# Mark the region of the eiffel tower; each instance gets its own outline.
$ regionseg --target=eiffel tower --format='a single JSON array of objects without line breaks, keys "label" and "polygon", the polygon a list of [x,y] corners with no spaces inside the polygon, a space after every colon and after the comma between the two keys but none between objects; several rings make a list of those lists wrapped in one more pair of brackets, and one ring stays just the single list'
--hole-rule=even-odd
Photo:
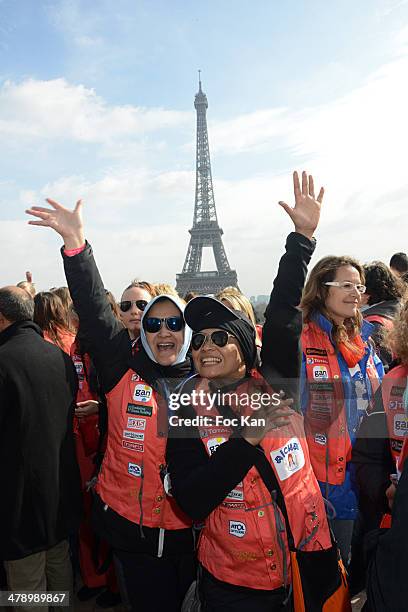
[{"label": "eiffel tower", "polygon": [[[194,105],[197,113],[196,177],[195,202],[193,226],[189,231],[191,235],[187,253],[182,272],[176,275],[176,290],[182,296],[191,291],[201,294],[215,294],[228,286],[237,286],[237,276],[236,271],[230,268],[222,240],[223,231],[218,224],[213,188],[210,159],[206,113],[208,106],[207,98],[202,89],[200,71],[199,72],[199,90],[195,97]],[[217,269],[216,271],[201,271],[202,254],[203,248],[208,246],[212,247]]]}]

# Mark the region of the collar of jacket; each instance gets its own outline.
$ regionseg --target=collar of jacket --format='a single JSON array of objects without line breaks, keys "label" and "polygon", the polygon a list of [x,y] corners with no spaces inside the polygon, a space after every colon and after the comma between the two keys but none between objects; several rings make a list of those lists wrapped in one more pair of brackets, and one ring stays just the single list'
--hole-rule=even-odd
[{"label": "collar of jacket", "polygon": [[13,323],[1,332],[0,333],[0,346],[4,344],[11,338],[19,333],[24,332],[28,330],[32,330],[39,334],[42,338],[43,334],[40,328],[34,322],[30,320]]},{"label": "collar of jacket", "polygon": [[[311,316],[311,320],[321,328],[329,337],[334,347],[335,343],[332,337],[333,324],[322,314],[318,312],[314,312]],[[363,320],[361,332],[362,341],[367,342],[368,339],[372,334],[374,332],[375,326],[367,321]]]}]

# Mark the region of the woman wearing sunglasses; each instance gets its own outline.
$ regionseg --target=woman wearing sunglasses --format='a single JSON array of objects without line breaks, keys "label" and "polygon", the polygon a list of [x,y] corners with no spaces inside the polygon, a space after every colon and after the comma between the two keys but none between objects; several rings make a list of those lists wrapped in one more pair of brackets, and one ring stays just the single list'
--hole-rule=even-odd
[{"label": "woman wearing sunglasses", "polygon": [[141,318],[144,310],[154,295],[154,289],[152,285],[145,281],[140,281],[134,280],[123,292],[119,306],[121,319],[129,334],[131,341],[134,342],[140,336]]},{"label": "woman wearing sunglasses", "polygon": [[301,304],[305,323],[302,335],[303,360],[302,365],[302,402],[312,464],[324,497],[329,501],[332,527],[345,564],[349,557],[353,527],[358,511],[358,501],[352,484],[351,463],[351,453],[360,423],[373,393],[379,385],[384,372],[382,366],[369,339],[373,329],[371,324],[363,320],[360,313],[361,297],[365,292],[363,268],[357,261],[349,257],[328,256],[319,261],[312,270],[305,286]]},{"label": "woman wearing sunglasses", "polygon": [[[198,553],[201,569],[199,588],[204,611],[271,612],[287,609],[291,581],[288,550],[283,519],[270,492],[274,486],[271,474],[277,479],[284,498],[296,546],[312,552],[329,549],[331,545],[324,504],[310,461],[300,413],[290,409],[292,399],[281,400],[282,394],[273,392],[266,379],[277,392],[284,387],[296,394],[296,382],[285,380],[299,378],[301,318],[298,308],[308,263],[314,249],[313,233],[318,223],[323,190],[315,200],[312,177],[302,176],[302,190],[295,172],[294,181],[296,204],[294,208],[284,205],[295,225],[295,233],[289,234],[266,314],[260,371],[253,370],[257,353],[255,328],[242,312],[231,309],[214,298],[196,297],[187,304],[184,314],[186,322],[193,330],[192,355],[198,375],[195,388],[190,390],[191,404],[174,412],[171,422],[173,429],[166,448],[173,494],[182,509],[194,519],[205,521],[199,542]],[[265,402],[264,407],[259,406],[260,392]],[[255,418],[255,423],[246,423],[247,416]]]},{"label": "woman wearing sunglasses", "polygon": [[63,256],[66,275],[72,298],[107,400],[108,412],[108,429],[107,446],[95,489],[93,523],[98,534],[112,545],[124,602],[137,612],[177,611],[194,576],[194,560],[191,522],[178,508],[173,498],[166,496],[163,483],[166,471],[166,437],[160,429],[159,408],[164,408],[164,430],[167,425],[167,407],[162,398],[190,374],[192,366],[187,356],[192,331],[185,327],[183,316],[184,304],[174,296],[158,296],[147,304],[136,304],[140,296],[124,294],[124,302],[136,300],[135,307],[143,310],[141,340],[132,350],[127,331],[113,315],[90,246],[84,239],[80,201],[72,212],[49,199],[50,209],[34,207],[27,212],[41,219],[30,224],[52,227],[64,240]]}]

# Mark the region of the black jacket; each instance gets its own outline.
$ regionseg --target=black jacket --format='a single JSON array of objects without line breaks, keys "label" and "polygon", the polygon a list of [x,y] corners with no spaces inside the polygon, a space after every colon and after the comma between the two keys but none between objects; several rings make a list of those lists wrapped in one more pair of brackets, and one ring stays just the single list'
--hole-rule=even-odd
[{"label": "black jacket", "polygon": [[[374,331],[371,336],[375,344],[377,353],[383,363],[386,373],[390,368],[390,366],[393,359],[392,353],[386,345],[384,341],[384,326],[382,323],[375,321],[370,321],[373,326],[374,324]],[[385,300],[371,306],[363,311],[364,318],[372,316],[380,316],[392,321],[396,315],[400,306],[400,300],[395,299],[393,300]]]},{"label": "black jacket", "polygon": [[406,612],[408,599],[407,563],[408,557],[408,531],[407,527],[408,507],[408,460],[404,466],[403,472],[398,484],[392,511],[392,527],[377,534],[377,541],[372,543],[376,547],[369,564],[367,587],[367,612]]},{"label": "black jacket", "polygon": [[77,388],[76,374],[70,358],[57,347],[43,339],[40,329],[31,320],[11,325],[0,334],[0,559],[18,559],[54,546],[78,528],[81,514],[81,495],[79,471],[76,460],[72,428]]},{"label": "black jacket", "polygon": [[[243,478],[259,458],[260,451],[241,437],[233,437],[219,447],[216,453],[209,457],[197,430],[193,436],[191,427],[183,438],[182,428],[177,427],[177,437],[170,437],[167,446],[167,457],[174,496],[184,512],[196,520],[204,519],[223,501],[226,496]],[[278,272],[265,315],[261,356],[262,363],[261,368],[262,374],[274,389],[284,388],[291,397],[297,397],[300,372],[300,349],[299,345],[302,328],[302,315],[298,308],[307,271],[307,267],[315,247],[315,242],[297,233],[290,233],[286,243],[286,252],[281,259]]]},{"label": "black jacket", "polygon": [[359,509],[363,517],[366,532],[378,528],[383,514],[389,511],[387,498],[384,493],[390,484],[390,474],[395,472],[395,463],[391,454],[390,442],[386,416],[383,404],[381,386],[375,394],[371,407],[363,419],[359,428],[358,435],[352,451],[352,461],[355,467],[355,478],[359,493]]}]

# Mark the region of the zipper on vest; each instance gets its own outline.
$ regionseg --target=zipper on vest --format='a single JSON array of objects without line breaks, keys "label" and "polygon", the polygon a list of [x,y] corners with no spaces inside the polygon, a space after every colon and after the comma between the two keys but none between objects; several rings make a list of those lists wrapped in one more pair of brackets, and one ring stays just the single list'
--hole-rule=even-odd
[{"label": "zipper on vest", "polygon": [[275,523],[277,530],[277,540],[282,552],[283,562],[283,575],[284,587],[287,588],[288,583],[287,560],[286,548],[284,540],[283,535],[286,531],[285,525],[280,514],[278,506],[276,502],[277,498],[277,494],[276,490],[272,491],[272,496],[274,515]]},{"label": "zipper on vest", "polygon": [[[268,503],[263,489],[259,481],[257,483],[261,499],[263,503],[261,507],[266,507],[266,515],[269,525],[272,537],[274,532],[279,546],[282,551],[283,564],[283,568],[281,568],[281,575],[283,575],[283,579],[285,590],[287,587],[287,558],[285,544],[282,537],[282,532],[286,532],[285,526],[282,522],[276,501],[278,495],[274,489],[271,493],[271,502]],[[272,505],[274,516],[275,528],[274,528],[271,515],[267,506],[269,506]],[[276,559],[280,566],[281,564],[280,559]]]},{"label": "zipper on vest", "polygon": [[164,542],[165,531],[164,522],[164,518],[166,511],[166,505],[168,502],[166,496],[166,492],[164,489],[164,484],[163,486],[163,495],[164,499],[163,504],[163,511],[161,515],[161,523],[162,527],[159,528],[158,550],[157,557],[161,558],[163,554]]},{"label": "zipper on vest", "polygon": [[138,496],[140,511],[140,521],[139,525],[140,531],[140,535],[142,539],[145,539],[145,536],[143,528],[143,496],[144,474],[144,461],[142,458],[141,467],[141,482]]},{"label": "zipper on vest", "polygon": [[160,558],[161,558],[163,554],[164,542],[165,529],[161,527],[159,529],[158,549],[157,557]]}]

